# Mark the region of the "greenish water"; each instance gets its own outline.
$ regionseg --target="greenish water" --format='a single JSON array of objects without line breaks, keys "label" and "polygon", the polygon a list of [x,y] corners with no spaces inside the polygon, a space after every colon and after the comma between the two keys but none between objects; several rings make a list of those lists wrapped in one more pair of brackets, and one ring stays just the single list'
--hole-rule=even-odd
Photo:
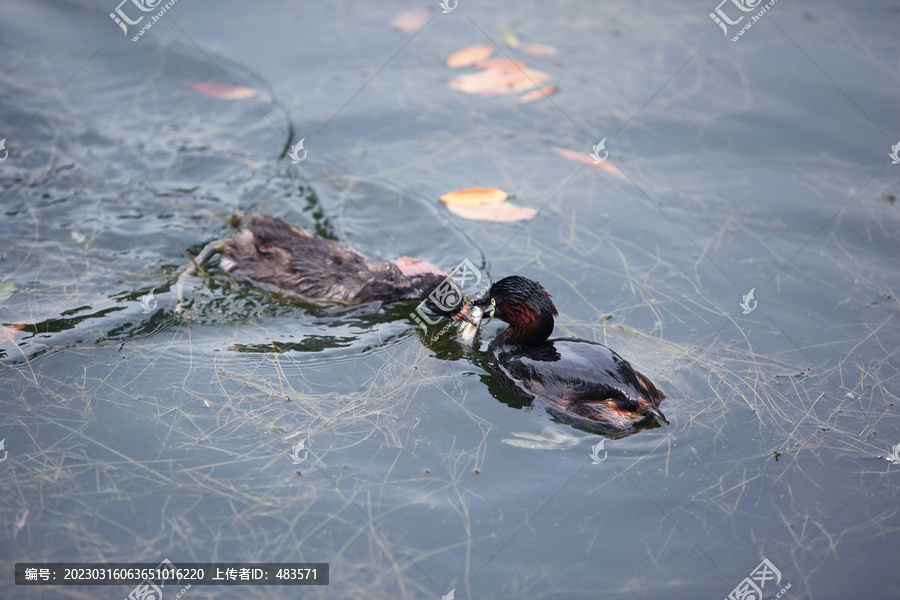
[{"label": "greenish water", "polygon": [[[9,155],[0,165],[0,281],[12,295],[0,301],[0,325],[18,324],[0,339],[0,433],[7,455],[0,465],[0,592],[4,598],[125,598],[131,587],[16,587],[11,576],[15,562],[329,562],[329,587],[192,587],[182,598],[439,598],[454,589],[456,598],[726,598],[765,558],[781,572],[762,596],[788,598],[897,597],[897,466],[883,459],[900,440],[898,412],[898,166],[887,156],[900,137],[896,105],[897,8],[884,2],[805,4],[780,0],[734,44],[708,16],[716,2],[480,3],[442,14],[437,2],[426,5],[426,24],[415,36],[388,25],[409,4],[179,1],[135,43],[109,17],[116,3],[7,3],[3,7],[0,132]],[[176,313],[171,274],[207,243],[233,232],[226,221],[237,211],[263,211],[344,242],[373,257],[416,256],[449,270],[467,258],[490,281],[516,272],[542,282],[561,311],[555,333],[601,341],[629,359],[669,395],[662,408],[673,424],[604,443],[591,436],[557,450],[530,450],[505,443],[553,425],[544,415],[514,406],[488,373],[483,352],[501,325],[487,324],[475,351],[465,351],[436,326],[423,333],[410,316],[416,305],[350,307],[304,302],[233,281],[216,267],[189,282],[184,313]],[[550,74],[560,90],[548,99],[521,105],[515,96],[474,97],[451,90],[444,57],[466,45],[495,42],[509,55]],[[446,191],[492,185],[515,194],[514,203],[540,210],[530,223],[464,222],[436,200]],[[624,177],[559,157],[554,146],[587,153],[602,139]],[[189,82],[251,87],[253,99],[226,100],[196,93]],[[507,28],[522,41],[556,46],[554,57],[528,57],[504,45]],[[308,158],[296,165],[284,153],[303,137]],[[139,303],[152,289],[158,305],[147,314]]]}]

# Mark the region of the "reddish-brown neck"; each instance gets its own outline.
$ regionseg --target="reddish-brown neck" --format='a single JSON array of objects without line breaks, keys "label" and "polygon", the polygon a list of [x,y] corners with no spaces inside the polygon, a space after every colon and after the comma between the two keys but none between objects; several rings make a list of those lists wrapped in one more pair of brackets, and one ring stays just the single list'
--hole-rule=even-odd
[{"label": "reddish-brown neck", "polygon": [[538,312],[531,304],[524,300],[516,298],[510,298],[503,301],[498,311],[497,317],[511,325],[497,337],[498,344],[514,346],[529,346],[545,342],[552,332],[554,323],[553,315],[545,311]]}]

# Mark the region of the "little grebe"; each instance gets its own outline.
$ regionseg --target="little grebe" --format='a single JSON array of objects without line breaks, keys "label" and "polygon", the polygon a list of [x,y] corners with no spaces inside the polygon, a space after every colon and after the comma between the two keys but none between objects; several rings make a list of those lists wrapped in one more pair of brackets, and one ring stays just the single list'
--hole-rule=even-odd
[{"label": "little grebe", "polygon": [[555,419],[583,429],[612,436],[620,436],[645,428],[668,422],[658,407],[664,395],[649,379],[637,371],[614,351],[601,344],[579,339],[548,339],[554,327],[554,318],[558,313],[548,294],[540,284],[521,276],[509,276],[493,284],[486,296],[473,304],[484,308],[487,315],[496,317],[511,325],[493,340],[488,349],[491,367],[504,387],[529,404],[536,403]]},{"label": "little grebe", "polygon": [[370,260],[342,244],[306,232],[274,217],[261,214],[252,214],[241,218],[241,232],[218,246],[222,253],[221,265],[225,272],[260,283],[273,285],[310,299],[325,299],[349,303],[390,302],[405,300],[425,300],[430,309],[444,316],[452,316],[458,320],[469,318],[462,294],[458,289],[443,296],[440,307],[428,298],[435,289],[453,282],[447,275],[430,272],[405,276],[397,265],[391,262]]}]

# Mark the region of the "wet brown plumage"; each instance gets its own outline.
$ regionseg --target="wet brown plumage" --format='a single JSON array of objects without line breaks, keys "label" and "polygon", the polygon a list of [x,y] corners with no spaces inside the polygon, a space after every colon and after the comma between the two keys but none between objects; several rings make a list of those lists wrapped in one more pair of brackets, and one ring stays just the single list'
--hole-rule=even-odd
[{"label": "wet brown plumage", "polygon": [[650,380],[614,351],[598,343],[577,339],[548,339],[552,332],[557,311],[548,294],[540,284],[520,276],[511,276],[496,282],[485,297],[474,303],[511,325],[493,340],[488,349],[490,363],[496,377],[510,391],[527,404],[536,404],[557,420],[591,431],[617,436],[668,422],[658,406],[665,396]]},{"label": "wet brown plumage", "polygon": [[[325,299],[350,303],[391,302],[402,300],[425,300],[433,290],[447,279],[445,275],[429,273],[408,276],[403,274],[398,266],[388,261],[371,260],[335,241],[311,234],[274,217],[256,213],[241,218],[241,232],[226,241],[222,250],[221,265],[225,271],[235,276],[278,287],[310,299]],[[438,310],[430,303],[429,308],[446,315],[455,313],[461,309],[462,301],[460,294],[460,301],[450,312]]]}]

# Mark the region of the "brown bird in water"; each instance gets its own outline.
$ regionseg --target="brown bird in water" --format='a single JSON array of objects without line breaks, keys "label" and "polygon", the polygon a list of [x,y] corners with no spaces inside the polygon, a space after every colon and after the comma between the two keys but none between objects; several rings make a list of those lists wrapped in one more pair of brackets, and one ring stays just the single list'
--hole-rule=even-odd
[{"label": "brown bird in water", "polygon": [[[240,220],[241,232],[223,242],[211,244],[198,257],[197,263],[206,263],[217,250],[222,253],[220,264],[225,272],[254,282],[278,287],[308,299],[336,301],[355,304],[374,302],[388,303],[405,300],[425,300],[429,308],[439,314],[459,320],[468,320],[469,316],[460,290],[447,274],[431,272],[405,274],[398,265],[387,261],[369,259],[338,242],[309,233],[274,217],[257,213],[245,216]],[[407,258],[408,263],[424,264]]]},{"label": "brown bird in water", "polygon": [[491,342],[488,349],[491,368],[504,387],[528,404],[538,405],[555,419],[586,430],[617,436],[669,422],[658,407],[665,396],[648,378],[633,368],[629,362],[604,345],[581,339],[548,339],[552,332],[557,311],[549,295],[539,283],[520,276],[510,276],[494,283],[486,295],[473,304],[485,308],[485,314],[499,318],[510,325]]}]

